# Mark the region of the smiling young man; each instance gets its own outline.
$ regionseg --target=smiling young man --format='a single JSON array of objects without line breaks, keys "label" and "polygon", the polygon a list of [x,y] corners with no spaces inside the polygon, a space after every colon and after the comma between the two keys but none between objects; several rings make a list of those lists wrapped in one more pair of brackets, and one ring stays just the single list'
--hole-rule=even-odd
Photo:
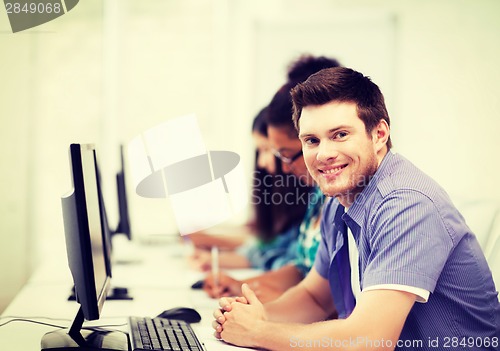
[{"label": "smiling young man", "polygon": [[204,289],[210,297],[215,297],[240,295],[242,283],[245,282],[254,288],[257,295],[261,301],[265,302],[273,300],[279,296],[286,290],[300,282],[313,266],[316,254],[321,237],[320,228],[320,221],[321,211],[325,198],[308,172],[302,153],[302,146],[292,119],[292,113],[293,107],[290,94],[290,90],[297,84],[304,81],[312,74],[324,68],[339,66],[338,61],[329,57],[305,55],[292,62],[288,72],[288,81],[275,94],[266,109],[267,139],[283,173],[293,175],[296,186],[303,185],[311,186],[311,190],[306,197],[287,197],[286,201],[307,201],[307,209],[299,228],[299,233],[294,243],[288,247],[288,251],[295,257],[289,264],[278,269],[241,281],[232,278],[226,274],[220,274],[215,285],[213,276],[209,275],[204,282]]},{"label": "smiling young man", "polygon": [[[243,287],[243,296],[235,299],[224,298],[219,301],[220,308],[214,312],[215,336],[233,344],[274,350],[301,349],[381,350],[498,350],[500,341],[500,305],[489,267],[475,237],[442,188],[403,157],[391,152],[390,123],[381,91],[369,78],[348,68],[334,68],[321,71],[293,89],[294,119],[302,145],[304,159],[310,173],[325,194],[332,197],[324,209],[322,223],[322,239],[313,268],[303,281],[272,303],[263,306],[248,285]],[[336,308],[339,319],[325,320]]]}]

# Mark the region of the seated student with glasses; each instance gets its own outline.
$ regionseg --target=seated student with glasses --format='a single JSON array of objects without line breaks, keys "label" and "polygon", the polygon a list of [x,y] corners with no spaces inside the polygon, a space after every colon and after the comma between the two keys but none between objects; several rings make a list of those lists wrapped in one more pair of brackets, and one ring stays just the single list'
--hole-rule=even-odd
[{"label": "seated student with glasses", "polygon": [[[189,259],[192,267],[199,270],[208,271],[212,268],[211,246],[223,247],[218,256],[219,268],[255,268],[267,271],[277,269],[290,263],[295,257],[295,248],[299,231],[299,226],[305,214],[307,205],[306,201],[290,203],[290,199],[296,197],[306,197],[312,188],[305,184],[298,184],[292,180],[293,176],[282,172],[281,167],[271,151],[267,134],[267,124],[265,118],[267,108],[263,108],[255,118],[252,127],[252,134],[256,147],[254,179],[252,194],[252,201],[254,212],[254,217],[247,227],[246,240],[239,245],[232,247],[226,243],[233,244],[235,241],[232,235],[219,235],[215,237],[210,234],[197,233],[194,242],[198,241],[198,245],[193,254]],[[199,239],[203,235],[202,246]]]},{"label": "seated student with glasses", "polygon": [[[226,274],[219,274],[216,286],[213,278],[210,274],[205,280],[204,289],[211,297],[241,295],[241,286],[243,282],[249,283],[262,301],[270,301],[278,297],[286,290],[300,282],[313,265],[320,240],[320,233],[319,226],[321,215],[321,211],[324,201],[324,196],[309,175],[302,156],[301,144],[291,118],[292,103],[289,90],[296,85],[297,81],[292,81],[287,83],[276,93],[268,107],[267,116],[268,127],[267,131],[269,140],[272,146],[274,155],[281,160],[281,166],[284,172],[295,176],[296,182],[315,186],[306,199],[308,203],[308,208],[301,225],[298,240],[298,244],[295,250],[296,257],[293,262],[277,270],[271,271],[255,277],[241,281],[232,278]],[[309,74],[325,67],[335,67],[339,65],[336,60],[320,57],[305,56],[301,58],[292,65],[291,73],[301,72],[304,81]]]}]

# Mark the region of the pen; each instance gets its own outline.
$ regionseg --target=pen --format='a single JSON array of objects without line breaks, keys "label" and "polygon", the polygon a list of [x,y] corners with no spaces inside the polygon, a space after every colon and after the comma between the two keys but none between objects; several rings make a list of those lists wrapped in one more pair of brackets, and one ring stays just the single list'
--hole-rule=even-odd
[{"label": "pen", "polygon": [[211,251],[211,267],[214,284],[214,288],[219,286],[219,251],[217,246],[212,246]]}]

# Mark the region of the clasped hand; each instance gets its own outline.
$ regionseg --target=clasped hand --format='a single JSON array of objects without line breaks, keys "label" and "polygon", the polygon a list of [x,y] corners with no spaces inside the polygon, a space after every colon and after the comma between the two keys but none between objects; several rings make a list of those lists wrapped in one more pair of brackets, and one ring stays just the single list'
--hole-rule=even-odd
[{"label": "clasped hand", "polygon": [[214,311],[213,315],[215,319],[212,324],[215,330],[214,334],[217,339],[221,339],[229,343],[241,346],[257,347],[256,342],[258,337],[258,333],[259,328],[267,319],[264,307],[255,294],[247,284],[242,284],[242,291],[243,296],[234,298],[224,297],[219,300],[219,308]]}]

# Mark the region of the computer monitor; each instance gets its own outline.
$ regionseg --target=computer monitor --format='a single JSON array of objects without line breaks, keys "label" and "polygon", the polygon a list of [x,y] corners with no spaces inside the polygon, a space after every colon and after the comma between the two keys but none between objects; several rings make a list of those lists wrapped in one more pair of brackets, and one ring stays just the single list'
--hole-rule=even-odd
[{"label": "computer monitor", "polygon": [[66,195],[62,197],[63,216],[68,262],[75,287],[77,301],[81,306],[70,328],[47,333],[42,339],[41,346],[43,351],[54,350],[128,350],[128,337],[125,333],[82,328],[84,321],[98,320],[107,295],[111,280],[111,272],[107,262],[109,258],[103,231],[95,149],[92,144],[71,144],[69,151],[73,189]]},{"label": "computer monitor", "polygon": [[[105,257],[106,268],[109,276],[112,277],[112,230],[110,229],[107,214],[103,193],[102,186],[102,181],[101,174],[99,170],[99,163],[97,159],[97,155],[95,155],[95,159],[97,178],[97,186],[100,210],[101,218],[101,224],[103,236],[103,241],[105,252],[104,259]],[[119,287],[115,286],[110,289],[106,298],[108,300],[131,300],[134,298],[128,294],[128,289],[125,287]]]},{"label": "computer monitor", "polygon": [[[101,224],[103,239],[103,245],[105,252],[104,257],[107,273],[111,278],[112,274],[112,242],[111,235],[112,231],[109,226],[106,208],[102,188],[102,178],[99,169],[99,163],[97,159],[97,155],[95,155],[95,165],[97,177],[97,184],[98,196],[101,219]],[[129,295],[127,287],[115,287],[110,288],[106,300],[131,300],[134,298]],[[68,300],[72,301],[76,300],[76,290],[74,285]]]},{"label": "computer monitor", "polygon": [[120,145],[120,153],[121,169],[117,172],[116,177],[117,190],[118,204],[118,208],[119,220],[116,228],[112,234],[123,234],[130,240],[132,239],[131,235],[130,216],[129,218],[128,201],[126,188],[125,169],[124,154],[123,145]]}]

